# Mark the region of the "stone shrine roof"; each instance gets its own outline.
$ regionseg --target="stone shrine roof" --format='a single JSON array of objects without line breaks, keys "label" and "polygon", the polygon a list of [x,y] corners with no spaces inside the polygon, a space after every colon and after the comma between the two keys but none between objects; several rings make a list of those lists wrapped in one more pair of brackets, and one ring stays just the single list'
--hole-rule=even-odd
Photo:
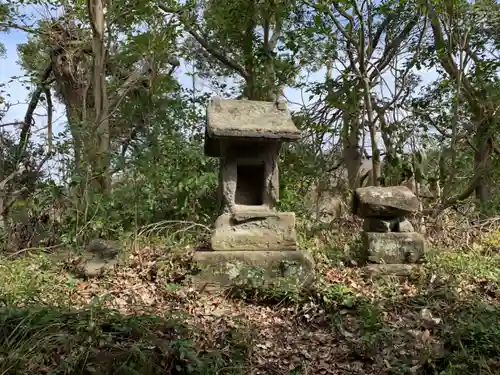
[{"label": "stone shrine roof", "polygon": [[243,100],[223,100],[219,98],[213,98],[207,109],[207,132],[210,138],[256,138],[273,140],[292,141],[299,139],[301,134],[293,122],[285,103]]}]

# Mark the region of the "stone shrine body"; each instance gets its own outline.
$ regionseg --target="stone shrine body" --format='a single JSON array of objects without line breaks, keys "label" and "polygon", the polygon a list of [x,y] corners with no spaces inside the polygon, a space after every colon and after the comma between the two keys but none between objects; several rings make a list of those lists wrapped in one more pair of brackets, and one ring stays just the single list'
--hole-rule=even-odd
[{"label": "stone shrine body", "polygon": [[219,202],[220,214],[216,220],[211,238],[211,251],[200,251],[195,254],[195,259],[208,267],[209,271],[204,277],[210,279],[214,274],[223,275],[217,279],[217,283],[230,283],[234,277],[235,269],[242,270],[237,264],[264,269],[267,276],[290,276],[291,268],[296,276],[292,279],[300,282],[309,279],[315,266],[312,260],[307,254],[297,250],[297,243],[295,225],[295,214],[291,212],[278,212],[275,207],[279,199],[279,177],[278,158],[282,143],[298,140],[301,135],[292,120],[285,102],[269,102],[242,100],[224,100],[213,97],[207,109],[207,123],[205,135],[205,155],[220,158],[219,183]]},{"label": "stone shrine body", "polygon": [[242,100],[223,100],[214,98],[207,109],[207,123],[205,149],[206,155],[220,158],[219,195],[221,214],[216,221],[211,243],[213,250],[296,250],[295,214],[291,212],[276,212],[275,207],[279,199],[279,175],[278,160],[280,148],[283,142],[297,140],[301,134],[294,124],[284,103],[265,102]]}]

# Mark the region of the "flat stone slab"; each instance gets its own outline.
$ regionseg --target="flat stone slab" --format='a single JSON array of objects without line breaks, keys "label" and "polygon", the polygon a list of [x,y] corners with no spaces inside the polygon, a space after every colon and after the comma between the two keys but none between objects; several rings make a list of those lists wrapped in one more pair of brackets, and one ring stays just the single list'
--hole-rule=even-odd
[{"label": "flat stone slab", "polygon": [[418,197],[408,188],[404,186],[378,187],[371,186],[356,189],[353,196],[352,207],[353,214],[363,218],[377,217],[378,218],[395,218],[407,216],[418,211],[419,205]]},{"label": "flat stone slab", "polygon": [[399,233],[391,232],[385,233],[367,232],[363,232],[361,236],[362,238],[361,260],[366,261],[383,264],[400,264],[417,263],[424,257],[426,248],[424,236],[419,233],[414,232],[406,233]]},{"label": "flat stone slab", "polygon": [[265,285],[267,282],[279,280],[288,284],[301,285],[306,285],[312,282],[314,277],[315,265],[314,261],[311,255],[305,252],[299,251],[200,251],[194,254],[194,260],[199,264],[201,271],[196,277],[196,285],[208,284],[209,288],[218,287],[228,287],[236,283],[240,283],[246,279],[253,279],[257,278],[260,280],[255,280],[258,284]]},{"label": "flat stone slab", "polygon": [[221,141],[230,139],[268,141],[274,142],[289,141],[295,141],[301,138],[301,131],[296,127],[288,110],[285,102],[275,102],[240,100],[224,100],[215,96],[211,101],[207,108],[207,122],[205,130],[205,154],[214,157],[221,157],[222,146]]},{"label": "flat stone slab", "polygon": [[275,102],[244,100],[225,100],[217,97],[213,97],[207,109],[207,132],[210,138],[224,137],[253,138],[281,140],[293,141],[299,139],[301,135],[300,131],[295,125],[285,104],[279,104]]},{"label": "flat stone slab", "polygon": [[[266,219],[275,216],[279,217],[281,214],[271,210],[265,206],[252,206],[234,205],[232,214],[231,215],[231,220],[234,222],[243,222],[254,219]],[[295,217],[291,218],[288,213],[284,213],[280,216],[285,220],[293,220],[293,225],[295,225]]]},{"label": "flat stone slab", "polygon": [[269,251],[290,250],[297,250],[297,238],[295,227],[295,214],[275,212],[264,215],[251,215],[250,212],[246,216],[241,212],[236,215],[228,214],[220,215],[215,224],[215,229],[211,238],[211,245],[213,250],[218,251],[256,251],[265,250]]}]

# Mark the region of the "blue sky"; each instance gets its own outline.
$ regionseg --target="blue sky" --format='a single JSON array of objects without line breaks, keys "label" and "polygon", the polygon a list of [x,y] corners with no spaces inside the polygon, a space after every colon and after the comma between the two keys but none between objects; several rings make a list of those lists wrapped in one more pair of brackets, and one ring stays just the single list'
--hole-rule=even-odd
[{"label": "blue sky", "polygon": [[[23,76],[24,74],[18,63],[17,45],[26,42],[27,38],[27,33],[20,30],[13,30],[8,33],[0,34],[0,42],[6,47],[6,54],[5,58],[0,58],[0,82],[5,83],[9,82],[13,76]],[[23,84],[18,80],[14,80],[6,85],[5,91],[10,93],[9,102],[17,104],[12,106],[3,121],[4,123],[11,122],[22,119],[26,111],[29,92]],[[192,77],[188,75],[191,69],[187,64],[181,62],[181,66],[177,69],[176,74],[180,82],[185,86],[191,88],[193,84]],[[66,120],[64,116],[64,107],[59,103],[55,104],[54,125],[54,133],[62,130]],[[301,91],[293,89],[285,88],[285,94],[290,103],[301,103],[305,100],[307,104],[307,95],[301,95]],[[46,111],[43,107],[39,106],[36,111],[36,127],[40,128],[45,126]],[[209,90],[207,83],[198,78],[195,81],[197,90]],[[314,79],[321,79],[324,73],[321,72],[314,75]],[[291,109],[298,105],[290,104]]]},{"label": "blue sky", "polygon": [[[27,38],[27,34],[19,30],[12,30],[11,32],[0,34],[0,41],[6,48],[6,58],[0,58],[0,83],[6,83],[14,76],[23,76],[24,73],[18,64],[17,45],[25,42]],[[6,90],[10,95],[9,101],[16,104],[12,106],[7,115],[3,120],[4,123],[22,119],[26,110],[29,91],[25,88],[21,82],[15,80],[6,86]],[[290,103],[290,108],[298,108],[292,103],[302,103],[307,101],[309,95],[301,93],[299,90],[286,88],[285,94]],[[62,105],[56,104],[56,112],[54,115],[54,134],[62,130],[65,122],[64,109]],[[192,78],[187,75],[189,67],[182,63],[176,73],[181,83],[187,87],[192,88]],[[46,124],[46,111],[40,106],[36,111],[36,126],[38,129],[43,128]],[[432,71],[428,72],[423,72],[423,85],[436,78],[437,74]],[[308,76],[308,81],[315,81],[322,80],[324,76],[324,71],[322,71]],[[196,88],[207,90],[207,84],[200,79],[196,79]],[[386,75],[385,79],[389,85],[394,85],[390,75]],[[39,133],[43,135],[43,129]]]},{"label": "blue sky", "polygon": [[[27,38],[27,33],[19,30],[13,30],[8,33],[0,34],[0,42],[6,47],[6,54],[5,58],[0,58],[0,82],[5,83],[9,82],[13,76],[23,76],[24,74],[18,63],[17,45],[26,42]],[[3,119],[4,123],[22,119],[26,110],[29,91],[24,86],[19,80],[15,80],[7,84],[6,91],[11,95],[9,101],[13,103],[20,103],[13,106],[9,111],[6,117]],[[179,81],[185,86],[191,88],[192,86],[192,79],[189,73],[191,68],[183,62],[176,72]],[[304,98],[307,103],[307,95],[303,98],[300,91],[294,89],[286,88],[285,93],[286,97],[293,103],[302,103]],[[56,110],[58,115],[54,115],[54,122],[55,130],[62,127],[65,121],[64,114],[64,109],[62,105],[58,104]],[[37,126],[43,126],[45,113],[44,109],[39,107],[36,112],[40,116],[37,116]],[[197,89],[209,89],[206,83],[198,78],[195,80]],[[321,72],[314,75],[314,79],[321,79],[324,73]],[[296,107],[296,105],[291,104],[291,107]]]}]

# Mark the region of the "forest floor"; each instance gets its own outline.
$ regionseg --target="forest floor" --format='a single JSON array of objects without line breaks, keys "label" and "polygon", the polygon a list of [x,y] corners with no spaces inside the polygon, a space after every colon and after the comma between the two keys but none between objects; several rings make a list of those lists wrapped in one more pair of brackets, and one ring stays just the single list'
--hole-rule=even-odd
[{"label": "forest floor", "polygon": [[418,273],[405,280],[390,278],[371,280],[363,276],[358,268],[344,266],[333,250],[319,252],[318,280],[307,290],[276,288],[240,287],[209,294],[197,291],[190,283],[190,250],[170,250],[160,246],[137,246],[124,254],[121,264],[100,278],[86,279],[76,277],[70,266],[75,260],[27,252],[15,258],[5,258],[0,261],[1,302],[4,307],[0,312],[0,374],[242,374],[357,374],[361,375],[384,374],[500,374],[500,253],[486,253],[480,247],[457,251],[440,249],[431,251],[427,262]]}]

